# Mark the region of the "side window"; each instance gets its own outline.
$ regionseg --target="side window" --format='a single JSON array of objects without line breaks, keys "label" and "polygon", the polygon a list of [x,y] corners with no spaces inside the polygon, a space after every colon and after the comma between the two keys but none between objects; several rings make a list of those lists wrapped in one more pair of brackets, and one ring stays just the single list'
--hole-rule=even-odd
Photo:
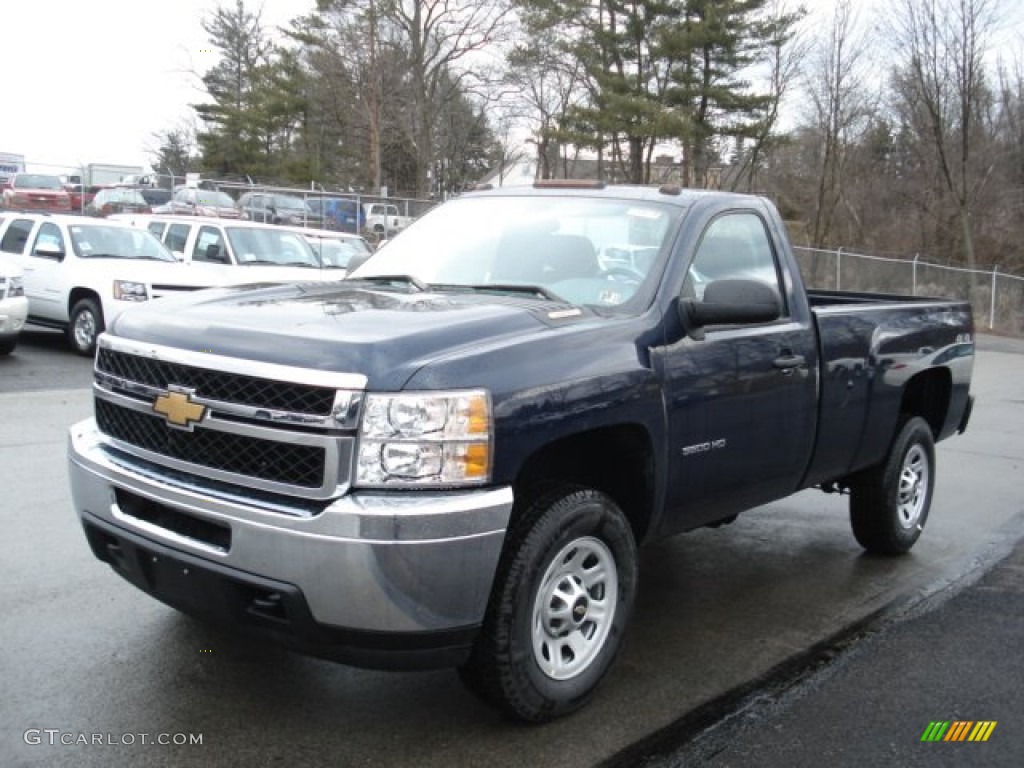
[{"label": "side window", "polygon": [[786,309],[774,252],[769,235],[760,217],[753,213],[730,213],[718,217],[709,225],[702,238],[684,284],[684,296],[702,299],[705,286],[715,280],[737,278],[761,281],[772,288],[785,314]]},{"label": "side window", "polygon": [[[58,226],[51,222],[46,222],[41,225],[35,239],[32,250],[32,256],[40,256],[44,258],[53,258],[54,251],[65,252],[64,239]],[[45,245],[50,246],[51,253],[45,254],[40,254],[39,249],[40,245]]]},{"label": "side window", "polygon": [[203,226],[199,233],[192,254],[192,261],[219,263],[228,263],[228,257],[219,231],[215,227]]},{"label": "side window", "polygon": [[174,223],[169,226],[164,241],[165,245],[172,251],[180,253],[184,253],[189,233],[190,225],[179,223]]},{"label": "side window", "polygon": [[0,243],[0,251],[15,254],[20,254],[24,252],[27,241],[33,227],[32,220],[17,219],[11,221]]}]

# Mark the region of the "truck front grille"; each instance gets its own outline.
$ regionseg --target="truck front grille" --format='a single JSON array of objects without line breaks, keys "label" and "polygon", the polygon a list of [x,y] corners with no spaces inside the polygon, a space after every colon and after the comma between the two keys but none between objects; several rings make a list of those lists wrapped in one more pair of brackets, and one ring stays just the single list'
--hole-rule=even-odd
[{"label": "truck front grille", "polygon": [[197,427],[191,432],[169,428],[162,417],[116,405],[98,397],[95,401],[95,417],[101,430],[115,439],[155,454],[220,471],[256,477],[266,481],[317,489],[324,483],[325,449],[319,446],[297,445]]},{"label": "truck front grille", "polygon": [[262,408],[325,416],[331,413],[336,391],[328,388],[264,379],[217,370],[206,369],[100,348],[96,360],[97,370],[125,380],[163,389],[170,383],[195,390],[195,396]]},{"label": "truck front grille", "polygon": [[159,474],[164,467],[168,482],[203,488],[251,489],[258,494],[319,502],[341,496],[349,489],[366,378],[360,375],[293,367],[137,342],[104,334],[98,341],[94,380],[95,416],[98,427],[110,440],[110,448],[123,458],[132,456]]}]

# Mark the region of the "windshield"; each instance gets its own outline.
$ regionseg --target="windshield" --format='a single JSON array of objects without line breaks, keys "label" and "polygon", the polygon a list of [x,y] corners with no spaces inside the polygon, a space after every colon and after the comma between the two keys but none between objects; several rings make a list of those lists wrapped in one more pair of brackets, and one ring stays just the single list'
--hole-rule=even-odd
[{"label": "windshield", "polygon": [[63,188],[58,177],[54,176],[34,174],[18,174],[13,181],[13,187],[18,188],[59,190]]},{"label": "windshield", "polygon": [[109,202],[121,202],[141,205],[145,205],[146,201],[138,191],[133,189],[115,189],[111,190],[105,190],[98,193],[95,199],[96,203]]},{"label": "windshield", "polygon": [[175,257],[162,243],[149,232],[145,230],[109,225],[89,225],[84,224],[68,226],[75,253],[82,258],[105,258],[146,259],[175,262]]},{"label": "windshield", "polygon": [[363,240],[354,238],[350,240],[346,239],[313,237],[307,236],[306,240],[319,258],[324,267],[346,268],[354,256],[369,253],[369,247]]},{"label": "windshield", "polygon": [[425,284],[486,290],[490,286],[529,286],[540,288],[569,303],[601,309],[637,311],[641,308],[623,306],[658,280],[656,265],[683,208],[649,201],[582,197],[508,197],[467,197],[444,204],[426,214],[352,273],[349,277],[410,276]]},{"label": "windshield", "polygon": [[243,227],[227,227],[226,232],[232,248],[240,264],[268,263],[282,265],[319,267],[318,262],[311,248],[303,237],[294,233],[273,228]]},{"label": "windshield", "polygon": [[286,196],[275,196],[273,199],[275,206],[279,209],[285,209],[303,211],[309,211],[303,199]]},{"label": "windshield", "polygon": [[234,207],[234,201],[229,195],[223,192],[215,191],[201,190],[197,193],[196,200],[197,204],[201,206],[232,208]]}]

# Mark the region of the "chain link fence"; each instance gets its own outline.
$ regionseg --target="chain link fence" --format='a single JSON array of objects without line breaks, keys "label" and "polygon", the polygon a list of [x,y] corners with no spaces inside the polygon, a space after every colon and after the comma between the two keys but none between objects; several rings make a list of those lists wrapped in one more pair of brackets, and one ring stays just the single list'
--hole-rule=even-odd
[{"label": "chain link fence", "polygon": [[972,303],[976,326],[986,326],[989,330],[1024,337],[1024,277],[1000,272],[997,267],[990,270],[973,270],[930,263],[916,255],[911,259],[873,256],[843,250],[824,250],[798,246],[794,248],[806,286],[814,289],[888,293],[966,300]]},{"label": "chain link fence", "polygon": [[[386,238],[395,232],[376,223],[379,215],[395,215],[408,220],[417,218],[436,205],[436,201],[424,199],[361,194],[347,190],[333,190],[317,184],[311,184],[309,188],[259,183],[248,181],[203,177],[197,183],[203,189],[228,193],[236,202],[247,193],[288,196],[301,199],[314,211],[322,216],[322,222],[308,225],[348,231],[375,240]],[[188,183],[187,177],[162,174],[149,174],[153,185],[172,191]],[[372,209],[373,204],[381,204],[388,207],[383,209]]]},{"label": "chain link fence", "polygon": [[[74,213],[83,213],[97,187],[124,184],[165,190],[170,194],[180,187],[190,184],[198,185],[201,189],[228,194],[236,204],[245,193],[283,195],[304,200],[314,214],[298,223],[359,234],[374,242],[395,233],[392,229],[373,225],[384,215],[396,215],[408,220],[417,218],[436,205],[436,200],[364,194],[347,189],[334,189],[312,182],[308,188],[279,184],[257,182],[246,177],[231,178],[199,177],[198,181],[190,182],[191,176],[144,172],[141,168],[127,176],[110,171],[99,176],[94,169],[129,169],[129,166],[106,166],[94,164],[68,165],[32,161],[28,164],[37,172],[58,175],[70,186],[77,186],[78,192],[74,199]],[[369,208],[375,204],[382,204],[388,208]]]}]

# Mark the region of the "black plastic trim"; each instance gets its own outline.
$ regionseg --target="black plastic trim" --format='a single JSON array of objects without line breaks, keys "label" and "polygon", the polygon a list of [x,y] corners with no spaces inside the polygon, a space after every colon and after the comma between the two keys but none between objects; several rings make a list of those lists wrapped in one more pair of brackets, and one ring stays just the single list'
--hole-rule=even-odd
[{"label": "black plastic trim", "polygon": [[266,578],[217,564],[170,548],[124,530],[83,511],[82,524],[93,554],[133,585],[184,613],[269,639],[296,652],[366,668],[399,670],[433,669],[460,665],[466,661],[479,629],[478,625],[433,632],[397,632],[369,631],[322,624],[314,620],[301,589],[295,585]]}]

